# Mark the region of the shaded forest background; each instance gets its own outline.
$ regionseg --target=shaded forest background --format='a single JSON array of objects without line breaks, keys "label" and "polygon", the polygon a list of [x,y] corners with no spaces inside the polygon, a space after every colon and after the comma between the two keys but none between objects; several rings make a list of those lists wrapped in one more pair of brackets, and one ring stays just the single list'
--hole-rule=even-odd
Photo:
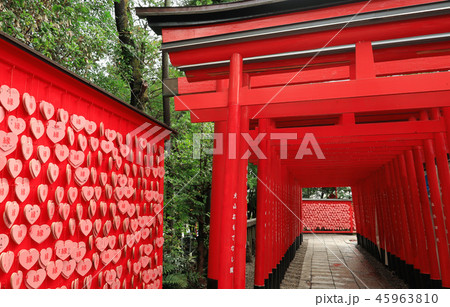
[{"label": "shaded forest background", "polygon": [[[176,1],[158,0],[0,0],[0,30],[20,40],[41,53],[102,88],[162,121],[164,112],[162,101],[162,72],[160,44],[161,40],[146,26],[146,21],[138,19],[134,12],[135,6],[163,6],[167,4],[188,5],[201,5],[228,2],[234,2],[230,0],[180,0]],[[163,286],[167,288],[201,288],[206,286],[206,276],[209,224],[209,200],[211,185],[212,157],[205,153],[205,148],[212,148],[212,142],[202,142],[200,159],[192,159],[193,133],[213,133],[214,126],[210,123],[192,124],[188,112],[176,112],[172,109],[170,113],[170,121],[179,134],[172,139],[166,161],[165,191],[164,264],[164,273]],[[328,198],[335,188],[311,188],[303,190],[303,198]],[[256,197],[256,178],[249,175],[249,216],[255,217]],[[351,194],[349,188],[338,188],[338,198],[350,198]],[[176,69],[169,68],[169,77],[177,77],[181,75]],[[249,169],[256,173],[256,167],[249,164]]]}]

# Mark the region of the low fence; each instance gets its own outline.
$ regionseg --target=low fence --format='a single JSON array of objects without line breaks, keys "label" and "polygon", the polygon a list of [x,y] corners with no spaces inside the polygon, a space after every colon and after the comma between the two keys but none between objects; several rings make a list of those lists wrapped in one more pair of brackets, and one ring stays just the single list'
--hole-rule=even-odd
[{"label": "low fence", "polygon": [[355,232],[355,222],[352,201],[348,199],[302,199],[302,219],[304,227],[304,233],[314,232],[315,233],[351,233]]}]

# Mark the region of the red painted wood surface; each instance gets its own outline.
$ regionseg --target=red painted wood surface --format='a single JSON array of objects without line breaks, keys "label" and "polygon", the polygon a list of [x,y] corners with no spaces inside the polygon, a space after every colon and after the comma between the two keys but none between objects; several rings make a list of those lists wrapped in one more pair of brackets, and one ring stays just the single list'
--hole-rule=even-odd
[{"label": "red painted wood surface", "polygon": [[327,233],[353,233],[355,224],[354,220],[353,207],[352,201],[338,200],[307,200],[303,199],[302,204],[302,216],[303,232],[309,232],[318,233],[322,232]]},{"label": "red painted wood surface", "polygon": [[[320,83],[251,89],[247,88],[242,90],[242,106],[256,106],[253,113],[251,108],[249,115],[253,117],[262,118],[268,113],[276,110],[275,117],[289,117],[290,112],[282,107],[307,109],[306,115],[315,115],[334,114],[350,112],[365,112],[395,109],[408,109],[428,107],[435,105],[430,103],[427,98],[433,98],[436,93],[446,98],[450,95],[450,87],[447,81],[450,75],[449,71],[423,75],[405,75],[387,78],[362,79],[342,82]],[[226,100],[227,96],[223,93],[206,93],[204,94],[195,94],[182,96],[175,99],[175,106],[177,111],[185,111],[189,110],[223,108],[227,106]],[[418,95],[421,99],[410,100],[411,94]],[[400,101],[396,105],[391,104],[394,98]],[[369,104],[378,98],[383,102]],[[440,106],[445,106],[445,102],[435,102]],[[203,118],[205,122],[209,118]],[[260,109],[267,104],[263,110]]]},{"label": "red painted wood surface", "polygon": [[[210,235],[214,238],[220,237],[221,225],[220,217],[222,208],[221,204],[222,196],[223,176],[222,177],[219,170],[223,169],[224,159],[225,158],[223,154],[215,153],[213,159],[212,181],[217,183],[212,187],[211,196],[210,223]],[[219,266],[220,244],[220,240],[212,240],[209,242],[208,265],[208,278],[214,282],[217,282],[219,278]],[[214,132],[217,133],[224,133],[226,130],[226,122],[223,121],[215,123]],[[217,141],[215,147],[217,152]]]},{"label": "red painted wood surface", "polygon": [[325,8],[304,12],[300,12],[269,17],[252,19],[234,22],[217,24],[213,25],[179,28],[173,28],[163,29],[163,42],[171,42],[181,40],[210,36],[262,28],[309,21],[334,17],[350,15],[367,12],[424,4],[428,3],[439,2],[435,0],[400,0],[395,1],[385,0],[372,0],[367,7],[365,2],[343,5],[337,7]]},{"label": "red painted wood surface", "polygon": [[[0,236],[0,257],[1,261],[0,282],[2,288],[55,288],[59,287],[76,288],[162,288],[163,205],[164,140],[169,135],[158,139],[162,134],[148,135],[149,129],[170,132],[157,123],[86,84],[73,76],[43,61],[40,57],[0,38],[0,57],[1,113],[0,128],[2,147],[0,151],[1,169]],[[35,98],[36,110],[25,107],[27,94]],[[33,121],[41,121],[42,136],[32,132],[34,126]],[[14,150],[6,150],[8,138],[18,140]],[[7,88],[16,89],[18,94],[17,98],[7,96]],[[55,156],[62,145],[70,156]],[[24,155],[26,138],[29,143],[30,155]],[[17,185],[24,180],[17,178],[26,178],[30,183],[22,187]],[[9,255],[13,255],[14,259],[11,266],[7,265]],[[33,169],[36,164],[41,166],[40,173]],[[40,254],[39,260],[33,256],[36,251]],[[59,126],[51,131],[56,120]],[[34,213],[25,213],[33,207]],[[20,230],[25,239],[20,240]],[[15,174],[14,164],[19,165]],[[62,197],[57,196],[60,189]]]},{"label": "red painted wood surface", "polygon": [[[280,133],[296,135],[295,139],[286,141],[286,147],[282,148],[280,140],[273,140],[266,136],[259,145],[269,159],[262,159],[254,153],[248,159],[258,165],[255,286],[260,287],[273,287],[279,265],[291,245],[305,227],[299,220],[317,222],[312,228],[330,228],[352,229],[344,209],[325,213],[321,224],[307,213],[309,204],[301,199],[301,187],[334,186],[352,186],[355,223],[360,243],[400,274],[411,268],[450,288],[449,253],[449,236],[450,180],[448,161],[450,133],[450,95],[449,74],[450,44],[448,40],[381,48],[371,47],[381,40],[403,38],[448,32],[450,19],[446,15],[345,28],[337,35],[337,30],[240,42],[226,42],[210,47],[193,48],[170,53],[172,64],[180,66],[230,60],[236,51],[245,59],[241,70],[246,79],[239,93],[239,105],[248,115],[248,123],[250,137],[254,140],[260,133]],[[232,87],[230,66],[217,66],[209,68],[186,69],[186,77],[179,79],[179,95],[174,99],[177,111],[190,111],[192,122],[229,121],[234,106],[230,106],[230,92],[217,90],[218,79],[224,87]],[[171,42],[352,14],[361,9],[362,2],[335,7],[228,23],[185,28],[163,29],[163,42]],[[266,60],[250,63],[245,58],[295,51],[306,51],[327,46],[339,46],[349,44],[356,47],[345,53],[293,58],[281,60]],[[320,159],[314,154],[295,159],[306,133],[313,134],[326,159]],[[364,12],[429,3],[439,1],[390,1],[380,0],[369,3]],[[234,184],[237,180],[244,189],[240,171],[231,175],[228,169],[221,184]],[[346,216],[344,224],[339,224],[335,215]],[[226,216],[221,219],[227,225]]]},{"label": "red painted wood surface", "polygon": [[[200,54],[198,49],[174,52],[170,53],[170,58],[173,65],[179,66],[219,61],[228,60],[231,53],[235,50],[241,50],[244,58],[303,50],[319,49],[325,46],[337,46],[355,43],[355,37],[358,37],[358,41],[379,41],[412,36],[426,35],[436,33],[444,33],[448,31],[450,22],[446,16],[438,17],[417,19],[410,21],[401,21],[360,27],[348,28],[342,31],[337,35],[339,30],[333,30],[315,33],[290,36],[256,41],[252,41],[219,46],[202,48]],[[314,60],[313,64],[320,62],[319,60]],[[192,74],[188,72],[187,77],[190,78]],[[335,37],[329,44],[328,42],[334,37]]]}]

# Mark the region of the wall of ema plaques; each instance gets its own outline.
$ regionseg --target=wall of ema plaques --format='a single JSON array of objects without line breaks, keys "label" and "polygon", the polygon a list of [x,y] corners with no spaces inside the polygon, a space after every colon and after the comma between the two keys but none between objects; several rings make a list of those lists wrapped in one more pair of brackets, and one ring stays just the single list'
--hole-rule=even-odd
[{"label": "wall of ema plaques", "polygon": [[0,38],[0,288],[162,288],[163,207],[164,139],[158,138],[159,133],[148,133],[148,131],[167,131],[158,124],[66,73],[43,61],[39,57]]}]

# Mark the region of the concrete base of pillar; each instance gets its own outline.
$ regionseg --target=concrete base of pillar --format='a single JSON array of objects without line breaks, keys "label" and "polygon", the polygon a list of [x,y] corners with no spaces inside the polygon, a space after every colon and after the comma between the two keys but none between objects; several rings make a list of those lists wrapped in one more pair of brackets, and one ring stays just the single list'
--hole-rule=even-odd
[{"label": "concrete base of pillar", "polygon": [[435,289],[439,289],[443,288],[442,285],[442,281],[440,280],[433,280],[432,278],[431,282],[432,288]]},{"label": "concrete base of pillar", "polygon": [[291,262],[294,258],[297,250],[303,242],[303,234],[300,234],[294,241],[291,245],[287,250],[285,254],[280,261],[272,271],[269,275],[265,282],[264,287],[258,286],[253,287],[256,289],[280,289],[281,283],[284,278],[286,272]]},{"label": "concrete base of pillar", "polygon": [[432,287],[431,279],[430,278],[430,274],[426,274],[420,273],[421,284],[424,289],[431,289]]},{"label": "concrete base of pillar", "polygon": [[209,278],[207,278],[207,289],[218,289],[218,280],[213,279]]}]

